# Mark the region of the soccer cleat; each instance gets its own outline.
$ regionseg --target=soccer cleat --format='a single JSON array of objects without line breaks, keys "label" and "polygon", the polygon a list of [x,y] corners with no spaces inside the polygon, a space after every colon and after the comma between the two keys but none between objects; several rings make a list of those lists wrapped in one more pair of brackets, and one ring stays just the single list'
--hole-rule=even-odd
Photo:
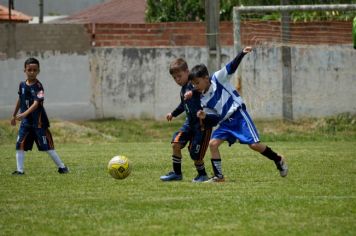
[{"label": "soccer cleat", "polygon": [[191,181],[196,183],[199,182],[204,182],[210,179],[209,178],[207,175],[198,175]]},{"label": "soccer cleat", "polygon": [[286,177],[288,173],[288,167],[283,157],[282,157],[280,162],[277,162],[275,163],[278,170],[279,170],[281,178],[282,177]]},{"label": "soccer cleat", "polygon": [[214,183],[225,182],[225,180],[223,176],[222,177],[214,176],[213,177],[205,181],[205,182],[210,183]]},{"label": "soccer cleat", "polygon": [[63,174],[69,173],[69,171],[68,167],[64,166],[66,167],[60,168],[58,168],[58,173]]},{"label": "soccer cleat", "polygon": [[182,174],[180,175],[176,174],[174,171],[173,171],[169,172],[169,173],[165,175],[160,177],[161,180],[164,181],[179,181],[183,179]]},{"label": "soccer cleat", "polygon": [[26,173],[18,171],[17,170],[13,172],[12,175],[23,175]]}]

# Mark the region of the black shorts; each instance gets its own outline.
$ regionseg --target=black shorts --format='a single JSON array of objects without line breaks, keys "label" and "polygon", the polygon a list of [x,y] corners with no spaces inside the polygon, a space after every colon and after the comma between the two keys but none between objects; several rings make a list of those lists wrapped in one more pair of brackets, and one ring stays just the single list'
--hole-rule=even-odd
[{"label": "black shorts", "polygon": [[171,143],[179,143],[181,144],[181,148],[184,148],[188,142],[190,142],[188,147],[191,159],[198,161],[203,160],[207,149],[208,147],[212,131],[212,129],[206,129],[202,131],[203,130],[197,129],[189,129],[183,128],[185,129],[181,129],[175,133],[174,134]]},{"label": "black shorts", "polygon": [[21,125],[19,129],[18,134],[16,145],[16,150],[21,150],[25,151],[32,150],[33,144],[35,142],[39,151],[45,151],[52,150],[54,149],[54,145],[52,136],[48,128],[35,128],[27,126],[23,126]]}]

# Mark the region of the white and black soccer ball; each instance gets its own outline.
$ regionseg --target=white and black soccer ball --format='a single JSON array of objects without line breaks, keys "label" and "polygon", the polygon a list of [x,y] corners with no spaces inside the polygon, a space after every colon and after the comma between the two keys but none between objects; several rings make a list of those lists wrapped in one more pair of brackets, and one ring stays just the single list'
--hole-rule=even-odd
[{"label": "white and black soccer ball", "polygon": [[115,156],[109,161],[108,166],[108,171],[111,176],[116,179],[124,179],[131,174],[131,166],[130,162],[127,157],[122,155],[117,155],[119,156]]}]

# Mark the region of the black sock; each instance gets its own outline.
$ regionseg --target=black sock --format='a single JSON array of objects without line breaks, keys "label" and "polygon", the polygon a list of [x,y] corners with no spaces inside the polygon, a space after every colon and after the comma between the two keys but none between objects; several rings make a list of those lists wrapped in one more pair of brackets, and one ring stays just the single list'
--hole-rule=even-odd
[{"label": "black sock", "polygon": [[198,173],[198,175],[202,176],[203,175],[207,175],[205,168],[205,167],[204,163],[200,164],[195,163],[195,166]]},{"label": "black sock", "polygon": [[267,145],[266,148],[261,154],[265,156],[269,159],[274,161],[275,162],[279,162],[281,161],[281,157],[270,148]]},{"label": "black sock", "polygon": [[172,155],[173,167],[174,172],[179,175],[181,175],[182,174],[181,169],[181,162],[182,158],[180,157],[179,157]]},{"label": "black sock", "polygon": [[211,159],[212,167],[213,167],[214,175],[220,178],[223,178],[221,163],[221,159]]}]

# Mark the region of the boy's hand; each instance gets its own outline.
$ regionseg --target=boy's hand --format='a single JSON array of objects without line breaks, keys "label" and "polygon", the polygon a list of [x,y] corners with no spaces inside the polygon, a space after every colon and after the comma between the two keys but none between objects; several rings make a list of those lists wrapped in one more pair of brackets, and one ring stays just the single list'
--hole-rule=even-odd
[{"label": "boy's hand", "polygon": [[206,118],[206,114],[203,110],[199,110],[197,113],[197,117],[201,119],[205,119]]},{"label": "boy's hand", "polygon": [[20,121],[24,119],[26,117],[24,113],[18,113],[20,114],[16,115],[16,120]]},{"label": "boy's hand", "polygon": [[171,121],[173,118],[172,114],[170,113],[169,112],[166,116],[167,121]]},{"label": "boy's hand", "polygon": [[184,100],[186,100],[191,99],[193,95],[193,91],[189,91],[185,93],[184,96]]},{"label": "boy's hand", "polygon": [[10,124],[13,126],[16,126],[16,117],[12,117],[11,122],[10,120]]},{"label": "boy's hand", "polygon": [[248,46],[243,49],[243,53],[248,53],[252,51],[252,47]]}]

